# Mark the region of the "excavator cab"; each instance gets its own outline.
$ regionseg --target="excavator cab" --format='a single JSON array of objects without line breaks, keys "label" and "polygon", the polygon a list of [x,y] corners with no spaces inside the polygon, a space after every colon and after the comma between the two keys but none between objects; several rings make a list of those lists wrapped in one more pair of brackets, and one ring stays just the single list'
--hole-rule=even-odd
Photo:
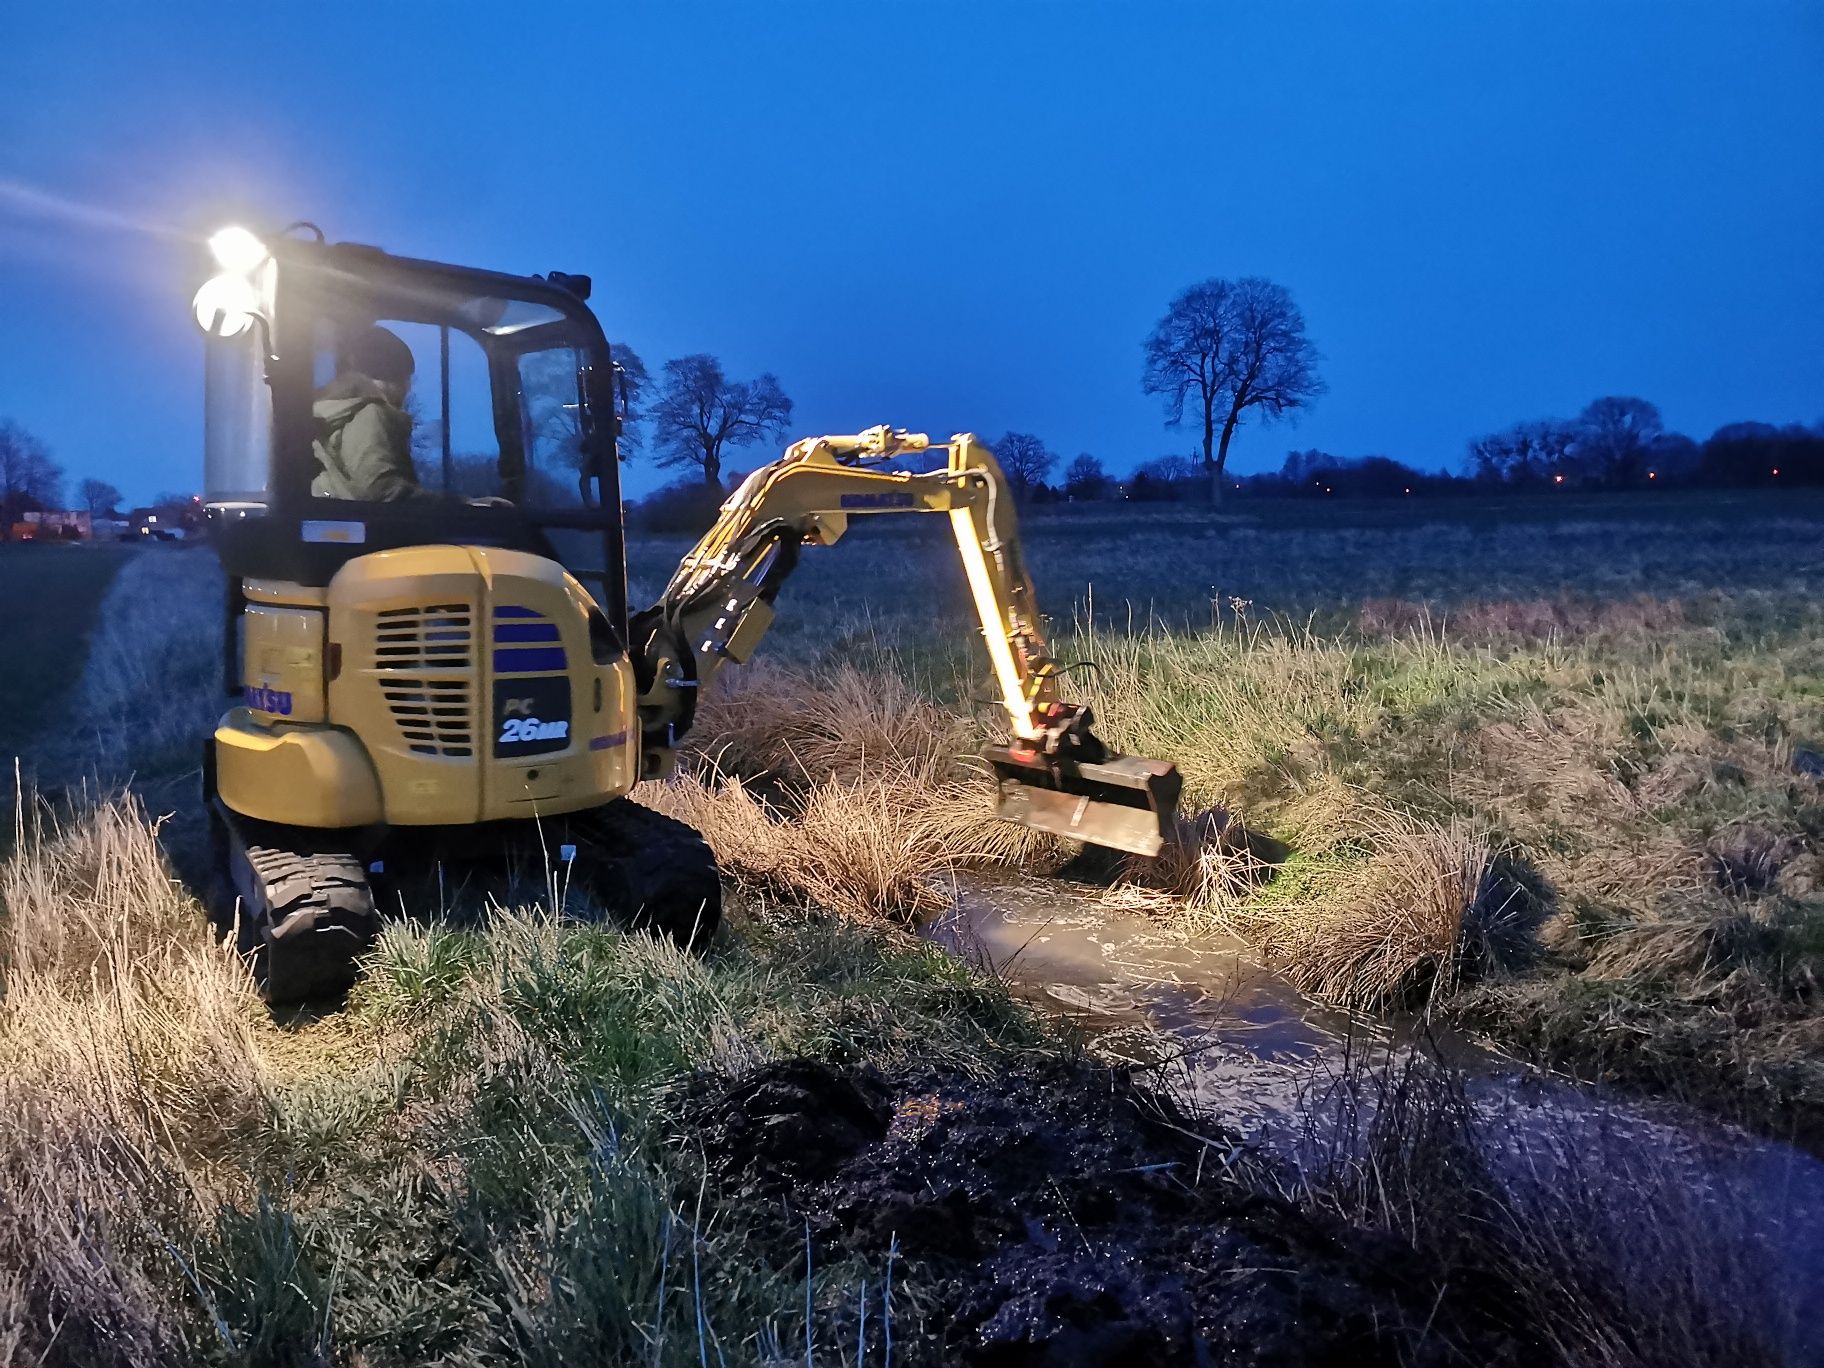
[{"label": "excavator cab", "polygon": [[[719,669],[748,658],[771,621],[774,596],[805,545],[832,545],[855,515],[921,511],[949,516],[1013,737],[991,755],[1007,820],[1148,855],[1158,852],[1179,796],[1173,766],[1109,753],[1091,731],[1089,709],[1063,700],[1022,560],[1010,487],[990,451],[966,433],[942,443],[891,429],[801,441],[741,485],[656,602],[628,612],[613,361],[580,275],[520,277],[393,256],[372,247],[226,229],[209,241],[220,270],[199,289],[193,308],[206,338],[205,501],[226,580],[223,681],[230,705],[205,747],[204,778],[224,876],[219,902],[270,1001],[319,997],[347,987],[377,931],[375,880],[496,852],[537,862],[625,923],[698,944],[720,921],[720,882],[701,835],[626,798],[640,780],[663,778]],[[944,465],[918,474],[889,467],[896,456],[942,450]]]},{"label": "excavator cab", "polygon": [[[507,547],[553,558],[590,583],[612,629],[624,638],[627,614],[612,359],[588,300],[589,278],[562,273],[527,278],[402,258],[365,246],[283,238],[268,245],[230,228],[227,257],[244,268],[214,276],[198,295],[197,313],[205,329],[205,498],[230,575],[319,578],[350,558],[386,549],[440,542]],[[403,475],[386,489],[351,489],[326,479],[322,457],[340,413],[366,398],[342,364],[352,344],[376,328],[399,340],[412,359],[410,384],[397,408],[405,423],[365,425],[396,434]]]}]

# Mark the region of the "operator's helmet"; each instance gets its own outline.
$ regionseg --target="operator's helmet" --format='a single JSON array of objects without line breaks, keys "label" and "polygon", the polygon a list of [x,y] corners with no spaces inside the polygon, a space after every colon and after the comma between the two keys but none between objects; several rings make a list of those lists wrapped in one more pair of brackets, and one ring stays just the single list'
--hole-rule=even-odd
[{"label": "operator's helmet", "polygon": [[338,352],[338,369],[343,373],[354,373],[382,383],[408,387],[415,370],[415,361],[410,348],[393,332],[378,326],[371,326],[348,338]]}]

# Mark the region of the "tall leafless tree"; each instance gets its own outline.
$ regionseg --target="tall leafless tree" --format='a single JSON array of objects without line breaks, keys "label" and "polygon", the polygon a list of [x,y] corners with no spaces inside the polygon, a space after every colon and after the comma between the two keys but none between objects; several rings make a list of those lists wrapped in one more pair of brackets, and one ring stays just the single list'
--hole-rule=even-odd
[{"label": "tall leafless tree", "polygon": [[1222,501],[1226,461],[1234,432],[1253,409],[1270,422],[1307,406],[1326,389],[1316,369],[1321,358],[1306,336],[1303,316],[1285,288],[1256,276],[1233,280],[1212,278],[1179,293],[1144,345],[1143,391],[1163,397],[1168,425],[1183,425],[1188,411],[1201,427],[1203,459],[1212,505]]},{"label": "tall leafless tree", "polygon": [[1089,452],[1079,454],[1068,466],[1065,475],[1065,491],[1073,499],[1093,500],[1105,497],[1113,483],[1106,469],[1098,458]]},{"label": "tall leafless tree", "polygon": [[793,406],[773,374],[764,373],[751,382],[728,381],[717,358],[706,354],[694,354],[668,361],[651,414],[657,463],[663,467],[699,467],[705,483],[720,488],[724,455],[729,450],[783,435]]},{"label": "tall leafless tree", "polygon": [[121,491],[110,483],[94,477],[82,479],[78,487],[80,498],[92,517],[116,511],[123,498]]},{"label": "tall leafless tree", "polygon": [[1010,431],[991,444],[991,449],[1016,494],[1023,495],[1043,484],[1057,458],[1036,435]]},{"label": "tall leafless tree", "polygon": [[1651,447],[1663,434],[1664,427],[1659,410],[1653,403],[1636,397],[1608,396],[1593,400],[1578,417],[1575,455],[1579,466],[1592,480],[1611,486],[1624,486],[1642,481]]},{"label": "tall leafless tree", "polygon": [[64,470],[51,459],[48,449],[42,441],[11,420],[0,420],[0,526],[9,527],[25,512],[38,508],[55,507],[61,500]]}]

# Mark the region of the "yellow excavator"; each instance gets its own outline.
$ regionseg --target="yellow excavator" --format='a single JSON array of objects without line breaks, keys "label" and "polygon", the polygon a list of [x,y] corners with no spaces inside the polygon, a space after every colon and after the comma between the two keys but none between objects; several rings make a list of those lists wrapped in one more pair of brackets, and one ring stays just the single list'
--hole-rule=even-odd
[{"label": "yellow excavator", "polygon": [[[448,859],[519,858],[585,887],[620,922],[698,945],[720,922],[720,883],[712,854],[698,833],[627,798],[639,783],[664,780],[718,670],[751,657],[802,547],[837,542],[853,516],[945,513],[953,530],[1011,736],[986,752],[1007,821],[1144,855],[1156,854],[1177,806],[1180,779],[1171,764],[1110,753],[1094,735],[1089,708],[1064,700],[1020,552],[1011,490],[989,449],[967,434],[943,443],[889,427],[802,440],[742,482],[654,604],[629,609],[617,442],[626,398],[582,275],[517,276],[399,257],[365,245],[329,243],[309,224],[266,238],[232,227],[209,239],[216,266],[194,301],[205,344],[205,505],[226,581],[223,683],[232,703],[205,747],[204,784],[218,846],[219,905],[271,1002],[330,996],[349,987],[377,932],[376,887]],[[339,440],[359,424],[392,449],[389,480],[363,487],[338,477]],[[363,345],[380,333],[395,340],[393,376],[361,375]],[[926,451],[943,461],[923,473],[896,467]]]}]

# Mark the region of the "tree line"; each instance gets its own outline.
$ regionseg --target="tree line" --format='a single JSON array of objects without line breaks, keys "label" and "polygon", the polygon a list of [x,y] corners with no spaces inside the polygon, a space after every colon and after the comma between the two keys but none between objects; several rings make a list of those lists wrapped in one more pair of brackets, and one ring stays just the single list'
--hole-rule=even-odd
[{"label": "tree line", "polygon": [[[1633,396],[1600,396],[1573,418],[1532,419],[1468,441],[1463,472],[1424,472],[1389,455],[1339,456],[1313,449],[1289,453],[1279,471],[1231,478],[1226,467],[1235,434],[1248,422],[1294,421],[1327,390],[1301,310],[1285,287],[1259,277],[1209,278],[1178,292],[1141,346],[1140,390],[1161,402],[1165,425],[1194,431],[1197,449],[1143,461],[1127,478],[1119,478],[1095,455],[1081,452],[1058,472],[1061,459],[1037,433],[1015,429],[989,441],[1017,495],[1025,500],[1205,499],[1216,505],[1234,491],[1295,496],[1413,496],[1488,490],[1625,489],[1678,485],[1729,487],[1824,483],[1824,421],[1811,426],[1740,422],[1726,425],[1701,442],[1667,429],[1655,404]],[[635,516],[652,526],[700,526],[723,498],[735,453],[783,438],[794,409],[777,376],[767,371],[749,380],[732,379],[716,356],[697,352],[666,361],[655,378],[632,346],[612,345],[623,459],[650,458],[659,468],[686,472],[678,482],[643,500]],[[12,421],[0,420],[0,530],[11,526],[23,512],[60,506],[66,477],[42,442]],[[122,495],[107,481],[86,478],[78,488],[84,506],[97,515],[116,510]]]}]

